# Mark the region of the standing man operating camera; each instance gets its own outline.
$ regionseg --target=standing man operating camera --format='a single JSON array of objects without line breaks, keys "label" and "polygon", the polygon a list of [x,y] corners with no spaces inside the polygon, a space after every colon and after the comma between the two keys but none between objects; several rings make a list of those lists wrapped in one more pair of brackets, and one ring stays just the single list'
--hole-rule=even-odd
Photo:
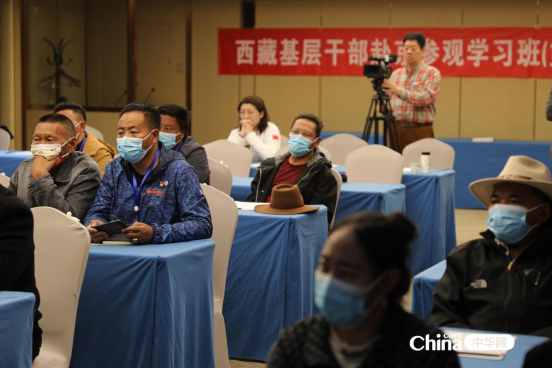
[{"label": "standing man operating camera", "polygon": [[390,97],[393,114],[395,118],[395,128],[398,141],[397,152],[402,153],[403,148],[409,144],[421,139],[434,137],[433,126],[436,111],[435,106],[436,97],[439,91],[440,73],[436,68],[425,64],[423,58],[425,51],[425,36],[419,32],[407,33],[403,40],[403,55],[406,62],[406,67],[397,69],[389,79],[384,80],[382,88]]}]

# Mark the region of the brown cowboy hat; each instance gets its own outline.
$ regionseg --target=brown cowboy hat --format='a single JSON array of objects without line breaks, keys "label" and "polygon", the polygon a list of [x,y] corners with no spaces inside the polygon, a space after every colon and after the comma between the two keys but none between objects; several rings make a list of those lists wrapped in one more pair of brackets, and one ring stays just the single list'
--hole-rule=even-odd
[{"label": "brown cowboy hat", "polygon": [[488,178],[475,181],[470,184],[469,189],[475,197],[487,207],[489,206],[492,193],[494,186],[499,183],[506,182],[519,183],[533,187],[541,191],[552,200],[552,184],[551,175],[548,167],[541,162],[533,159],[529,157],[520,155],[521,156],[510,156],[505,166],[497,178]]},{"label": "brown cowboy hat", "polygon": [[320,208],[318,207],[305,206],[302,196],[297,185],[282,184],[274,186],[272,190],[270,205],[257,205],[254,209],[256,212],[268,214],[286,215],[293,214],[298,214],[316,211]]}]

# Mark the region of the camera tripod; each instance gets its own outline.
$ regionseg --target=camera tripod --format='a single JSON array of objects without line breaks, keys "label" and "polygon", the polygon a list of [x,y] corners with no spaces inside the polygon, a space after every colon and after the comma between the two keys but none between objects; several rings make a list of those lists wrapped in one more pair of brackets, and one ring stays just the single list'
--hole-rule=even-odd
[{"label": "camera tripod", "polygon": [[[383,122],[383,145],[387,146],[387,139],[389,136],[390,142],[389,147],[397,152],[398,147],[397,144],[397,139],[391,105],[389,98],[385,93],[381,93],[376,89],[377,93],[373,95],[367,117],[363,133],[362,139],[368,142],[373,125],[374,127],[374,143],[379,145],[379,121]],[[381,117],[378,113],[378,110],[382,115]]]}]

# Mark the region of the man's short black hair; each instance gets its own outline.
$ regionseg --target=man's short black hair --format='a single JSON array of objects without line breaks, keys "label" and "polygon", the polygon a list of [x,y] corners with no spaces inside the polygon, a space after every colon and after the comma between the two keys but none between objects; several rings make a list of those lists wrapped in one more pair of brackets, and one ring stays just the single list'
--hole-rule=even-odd
[{"label": "man's short black hair", "polygon": [[63,103],[59,103],[53,108],[52,112],[54,113],[58,113],[59,111],[68,110],[72,110],[74,114],[78,114],[80,115],[82,120],[86,122],[87,121],[85,109],[80,105],[76,103],[61,102]]},{"label": "man's short black hair", "polygon": [[425,41],[425,36],[420,32],[411,32],[406,35],[405,36],[403,40],[403,45],[408,40],[416,40],[421,49],[423,49],[425,47],[426,39]]},{"label": "man's short black hair", "polygon": [[160,129],[161,122],[161,118],[159,113],[157,109],[153,104],[137,102],[133,102],[126,105],[120,113],[120,118],[126,113],[137,111],[142,112],[144,115],[146,123],[151,130],[156,129]]},{"label": "man's short black hair", "polygon": [[167,115],[172,117],[176,119],[182,131],[183,129],[185,133],[184,138],[186,138],[188,134],[190,122],[190,114],[188,110],[181,105],[173,104],[165,104],[157,108],[160,115]]},{"label": "man's short black hair", "polygon": [[63,130],[66,139],[72,138],[76,136],[76,132],[75,127],[70,119],[63,115],[57,113],[48,114],[43,116],[39,118],[38,123],[56,123],[60,124]]},{"label": "man's short black hair", "polygon": [[323,124],[321,120],[316,116],[313,114],[304,113],[296,116],[294,119],[291,127],[293,127],[294,123],[298,120],[300,119],[304,119],[308,120],[312,122],[316,125],[315,131],[316,135],[316,138],[320,137],[321,132],[323,128]]}]

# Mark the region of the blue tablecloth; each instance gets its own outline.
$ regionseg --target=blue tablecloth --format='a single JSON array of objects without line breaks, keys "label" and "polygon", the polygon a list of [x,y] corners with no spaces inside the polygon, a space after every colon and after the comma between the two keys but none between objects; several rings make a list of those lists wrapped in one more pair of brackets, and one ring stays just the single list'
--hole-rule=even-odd
[{"label": "blue tablecloth", "polygon": [[[401,184],[384,184],[362,183],[343,183],[341,189],[335,220],[336,221],[342,218],[360,211],[375,211],[388,214],[395,212],[405,212],[405,186]],[[238,201],[246,201],[251,192],[251,183],[253,178],[237,177],[233,179],[231,197]]]},{"label": "blue tablecloth", "polygon": [[[430,174],[414,173],[403,173],[402,183],[406,188],[406,215],[418,225],[418,237],[412,244],[411,270],[412,274],[416,274],[445,259],[448,254],[456,245],[456,237],[454,204],[455,170],[431,170]],[[337,166],[333,169],[345,175],[345,166]]]},{"label": "blue tablecloth", "polygon": [[318,257],[327,236],[328,229],[326,208],[322,206],[319,210],[313,213],[294,215],[269,215],[240,210],[239,217],[230,257],[223,309],[230,357],[239,359],[266,360],[269,349],[285,326],[313,314],[315,310],[313,293],[314,271],[318,264]]},{"label": "blue tablecloth", "polygon": [[192,242],[141,246],[110,246],[92,245],[83,283],[78,309],[71,367],[133,368],[144,367],[174,368],[179,367],[214,367],[213,326],[213,260],[214,244],[210,239]]},{"label": "blue tablecloth", "polygon": [[1,291],[0,294],[0,367],[21,368],[30,368],[32,364],[32,336],[34,320],[34,310],[35,296],[31,293]]},{"label": "blue tablecloth", "polygon": [[498,176],[510,156],[515,155],[525,155],[542,162],[552,171],[552,161],[549,156],[550,154],[550,142],[518,141],[499,140],[487,143],[483,142],[477,143],[467,139],[442,139],[442,141],[451,145],[454,149],[456,153],[455,165],[456,177],[456,208],[477,208],[482,209],[485,207],[469,192],[469,184],[474,181],[479,179]]},{"label": "blue tablecloth", "polygon": [[412,295],[411,312],[427,320],[429,319],[431,311],[433,307],[433,300],[432,298],[433,292],[438,282],[442,277],[446,269],[446,261],[443,261],[420,273],[414,277]]},{"label": "blue tablecloth", "polygon": [[5,173],[6,176],[11,177],[12,175],[19,166],[21,162],[27,159],[32,157],[31,151],[10,151],[0,150],[0,173]]},{"label": "blue tablecloth", "polygon": [[[454,168],[456,172],[455,204],[456,208],[465,208],[482,209],[485,207],[469,192],[469,184],[474,181],[479,179],[498,176],[510,156],[515,155],[525,155],[542,162],[547,165],[552,173],[552,161],[550,158],[550,142],[539,141],[496,140],[493,142],[474,142],[470,139],[438,138],[442,141],[452,146],[456,153]],[[352,134],[360,138],[363,134],[359,132],[324,131],[320,134],[323,140],[336,134],[343,133]],[[374,142],[371,135],[370,143]],[[382,143],[380,134],[380,144]]]},{"label": "blue tablecloth", "polygon": [[401,184],[385,184],[363,183],[343,183],[342,185],[335,218],[336,222],[345,217],[361,211],[374,211],[389,214],[395,212],[405,212],[405,186]]}]

